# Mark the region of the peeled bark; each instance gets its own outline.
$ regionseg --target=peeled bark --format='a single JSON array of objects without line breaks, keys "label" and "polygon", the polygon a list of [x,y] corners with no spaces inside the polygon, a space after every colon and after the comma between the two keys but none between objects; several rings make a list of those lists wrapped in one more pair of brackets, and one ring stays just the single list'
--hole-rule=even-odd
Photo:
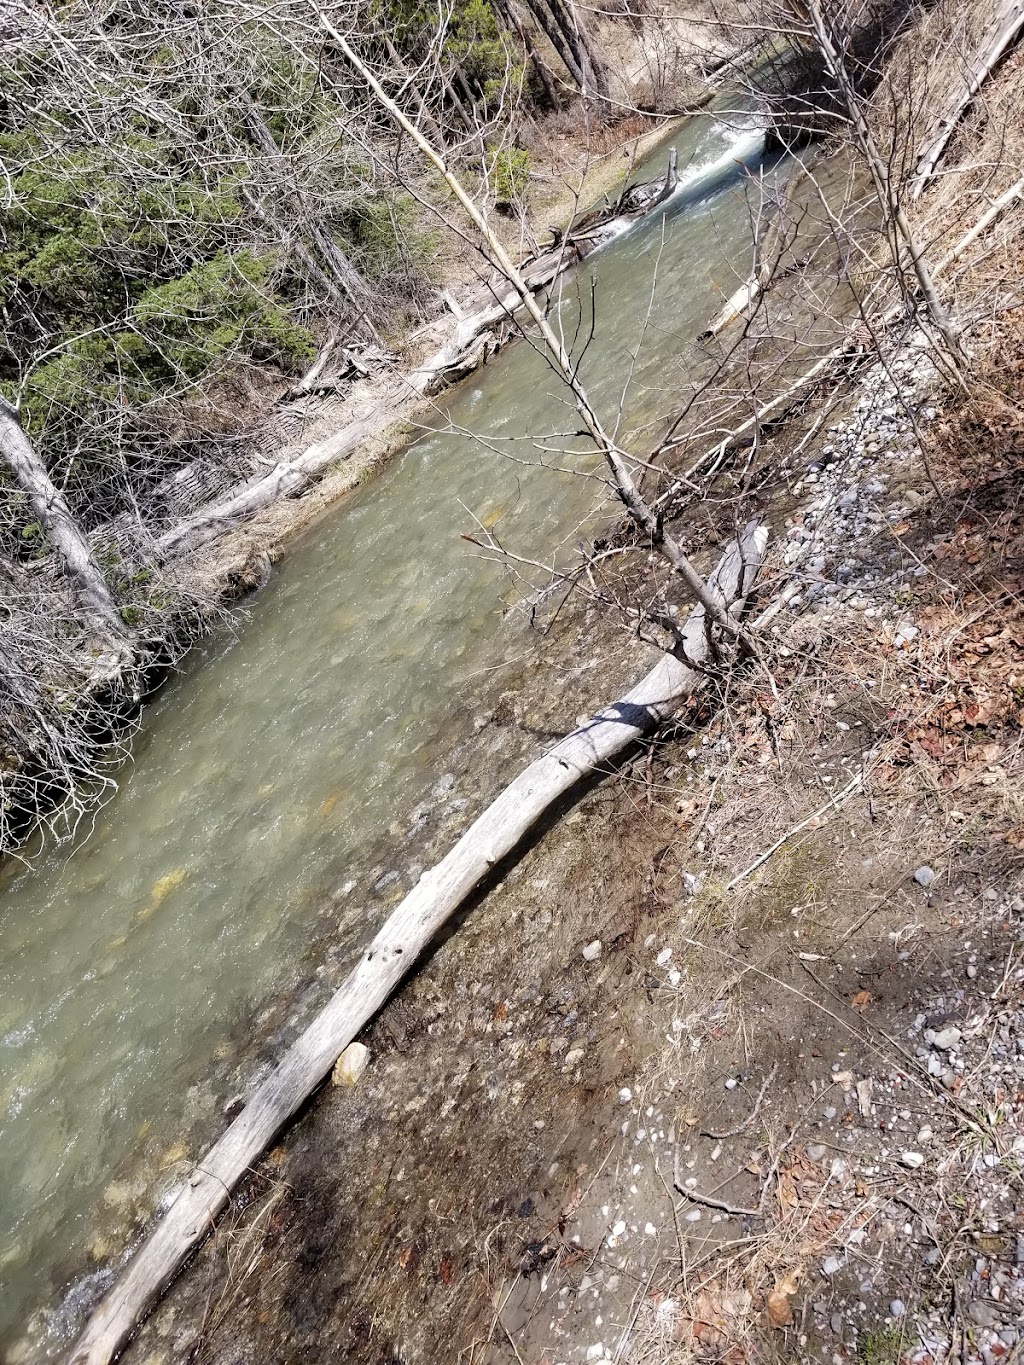
[{"label": "peeled bark", "polygon": [[[708,680],[700,667],[715,651],[708,615],[698,605],[684,627],[682,651],[688,663],[666,654],[638,686],[528,766],[475,821],[440,863],[426,873],[387,920],[340,989],[292,1047],[195,1170],[166,1215],[93,1314],[70,1359],[69,1365],[108,1365],[144,1311],[210,1229],[233,1189],[296,1111],[323,1080],[348,1044],[391,995],[450,916],[527,834],[560,797],[670,715],[680,701]],[[736,617],[746,603],[767,543],[767,529],[750,524],[738,543],[732,543],[707,585],[721,611]]]},{"label": "peeled bark", "polygon": [[127,661],[132,653],[127,630],[101,569],[64,496],[51,480],[45,466],[11,408],[0,399],[0,452],[18,485],[27,496],[34,515],[61,559],[74,588],[84,622],[93,635],[122,662]]}]

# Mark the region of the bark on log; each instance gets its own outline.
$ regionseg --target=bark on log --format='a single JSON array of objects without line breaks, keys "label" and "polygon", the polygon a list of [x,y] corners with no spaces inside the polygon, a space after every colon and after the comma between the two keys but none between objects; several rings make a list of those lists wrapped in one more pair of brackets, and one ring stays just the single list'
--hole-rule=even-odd
[{"label": "bark on log", "polygon": [[950,140],[982,86],[1024,31],[1024,0],[1003,0],[987,33],[983,46],[968,69],[962,89],[936,122],[935,128],[919,159],[912,188],[912,199],[918,199],[931,178]]},{"label": "bark on log", "polygon": [[132,653],[128,631],[90,546],[62,493],[53,483],[45,466],[12,409],[0,398],[0,455],[8,466],[19,488],[27,495],[32,511],[60,557],[74,588],[86,627],[113,656],[117,666],[129,663]]},{"label": "bark on log", "polygon": [[[92,1315],[70,1358],[69,1365],[107,1365],[121,1348],[144,1311],[210,1229],[234,1187],[327,1074],[347,1045],[384,1003],[446,921],[500,861],[512,852],[544,813],[583,777],[593,773],[672,712],[677,702],[709,677],[698,670],[713,648],[704,608],[696,607],[684,627],[684,661],[666,654],[639,685],[529,765],[476,820],[440,863],[426,873],[386,921],[342,987],[292,1047],[196,1169],[165,1216]],[[737,618],[749,595],[767,543],[767,530],[752,523],[728,549],[708,584],[718,603]]]}]

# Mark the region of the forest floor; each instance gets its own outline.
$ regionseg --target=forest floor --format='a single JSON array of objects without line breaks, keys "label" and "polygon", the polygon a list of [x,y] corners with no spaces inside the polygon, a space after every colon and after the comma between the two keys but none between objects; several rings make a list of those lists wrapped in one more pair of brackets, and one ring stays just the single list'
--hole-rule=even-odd
[{"label": "forest floor", "polygon": [[[1012,314],[974,339],[983,357],[972,397],[943,400],[925,349],[915,342],[832,397],[831,422],[780,476],[777,548],[762,583],[764,603],[787,581],[787,603],[760,624],[768,671],[748,664],[722,681],[717,697],[684,705],[668,735],[636,753],[557,818],[497,877],[365,1033],[372,1064],[354,1088],[325,1088],[232,1203],[231,1213],[140,1333],[128,1356],[138,1362],[503,1362],[675,1362],[780,1360],[1013,1362],[1024,1350],[1024,777],[1024,440],[1019,415],[1022,343]],[[540,638],[533,658],[476,700],[478,728],[416,825],[440,852],[471,818],[482,757],[495,776],[636,672],[636,646],[593,607],[579,607],[559,633]],[[327,954],[328,985],[345,973]]]}]

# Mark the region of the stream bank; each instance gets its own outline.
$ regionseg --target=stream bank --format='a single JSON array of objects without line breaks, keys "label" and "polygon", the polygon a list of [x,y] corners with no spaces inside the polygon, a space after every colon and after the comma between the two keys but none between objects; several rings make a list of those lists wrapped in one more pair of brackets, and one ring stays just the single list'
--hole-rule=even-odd
[{"label": "stream bank", "polygon": [[[396,884],[391,877],[390,879],[390,872],[397,870],[381,870],[381,875],[373,884],[374,888],[378,894],[384,893],[384,891],[388,890],[388,887]],[[175,883],[175,885],[168,885],[165,883],[161,887],[161,892],[160,897],[157,897],[156,888],[154,886],[153,895],[153,901],[156,901],[156,905],[154,905],[153,913],[157,911],[164,902],[168,900],[168,895],[181,883]],[[319,1264],[324,1258],[325,1254],[324,1250],[319,1250],[319,1252],[315,1252],[315,1249],[313,1255],[315,1261]],[[443,786],[440,786],[437,791],[436,796],[439,801],[444,794],[445,794],[445,790],[449,789],[448,783]],[[590,888],[591,894],[597,894],[601,893],[601,887],[595,883],[591,886],[589,882],[588,885]],[[645,777],[644,779],[644,790],[650,790],[653,786],[653,778],[650,779],[650,783]],[[714,795],[714,788],[709,797],[709,809],[711,806],[711,799]],[[443,1281],[445,1274],[444,1269],[441,1269],[440,1274]],[[593,961],[593,958],[583,958],[583,961]],[[485,719],[486,712],[484,713],[478,718]],[[758,710],[763,714],[763,708],[758,706]],[[651,792],[651,804],[653,804],[653,792]],[[720,738],[729,738],[728,734],[725,736],[720,736]],[[332,805],[332,809],[336,807],[337,801]],[[664,949],[658,949],[659,953],[663,953]],[[808,470],[808,475],[815,471]],[[410,871],[410,875],[415,875],[411,869]],[[589,647],[586,654],[590,654],[590,649]],[[378,883],[383,883],[379,888]],[[448,1274],[451,1275],[451,1270],[450,1268]],[[800,681],[798,677],[796,681]],[[543,1130],[539,1130],[539,1132],[543,1132]],[[622,1088],[628,1088],[627,1086]],[[300,1294],[299,1297],[303,1297]],[[175,1158],[178,1159],[183,1159],[181,1158]],[[728,515],[728,512],[725,513]],[[799,606],[799,603],[796,604]],[[646,797],[643,798],[646,800]],[[486,720],[485,723],[486,726]],[[326,806],[326,800],[325,803]],[[497,1005],[496,1008],[497,1011]]]},{"label": "stream bank", "polygon": [[[789,475],[790,515],[775,572],[807,581],[764,636],[778,695],[773,700],[756,671],[732,677],[719,710],[681,711],[675,732],[609,777],[510,867],[365,1033],[372,1064],[354,1089],[328,1087],[243,1190],[230,1216],[143,1330],[128,1358],[156,1363],[299,1360],[532,1362],[863,1359],[877,1362],[1009,1359],[1020,1323],[1019,1194],[1024,1146],[1024,980],[1014,954],[1024,928],[1020,811],[1022,638],[1016,605],[993,626],[978,610],[1024,575],[1024,524],[1014,495],[1021,452],[1005,446],[994,478],[983,446],[964,459],[974,413],[939,412],[928,357],[913,345],[843,394],[817,443],[803,447]],[[581,609],[557,651],[615,650],[608,619]],[[527,689],[505,698],[500,724],[564,729]]]}]

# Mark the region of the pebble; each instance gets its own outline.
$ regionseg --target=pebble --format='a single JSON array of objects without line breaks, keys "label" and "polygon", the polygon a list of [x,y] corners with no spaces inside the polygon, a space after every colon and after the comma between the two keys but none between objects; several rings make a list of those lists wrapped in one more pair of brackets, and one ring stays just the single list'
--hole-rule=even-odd
[{"label": "pebble", "polygon": [[962,1038],[962,1032],[957,1028],[951,1026],[938,1031],[932,1030],[925,1030],[925,1040],[929,1045],[938,1050],[947,1051],[951,1050],[959,1044]]},{"label": "pebble", "polygon": [[906,1312],[906,1307],[903,1301],[895,1298],[889,1305],[890,1314],[895,1318],[900,1318],[904,1316]]},{"label": "pebble", "polygon": [[582,949],[582,956],[585,961],[592,962],[597,961],[601,956],[603,945],[601,939],[596,939]]},{"label": "pebble", "polygon": [[352,1042],[344,1049],[334,1067],[331,1078],[333,1086],[352,1086],[357,1082],[368,1066],[370,1057],[369,1048],[362,1043]]},{"label": "pebble", "polygon": [[627,1087],[622,1087],[618,1093],[618,1102],[621,1104],[628,1104],[632,1099],[632,1093],[631,1089]]},{"label": "pebble", "polygon": [[806,1151],[808,1158],[815,1162],[821,1161],[826,1154],[826,1148],[823,1144],[812,1143],[807,1146]]},{"label": "pebble", "polygon": [[920,885],[925,888],[931,887],[936,878],[936,873],[932,868],[926,865],[922,865],[916,869],[914,876],[914,880]]},{"label": "pebble", "polygon": [[726,1090],[732,1090],[736,1088],[738,1083],[736,1079],[730,1076],[724,1083]]},{"label": "pebble", "polygon": [[1001,1315],[996,1306],[985,1300],[973,1300],[967,1308],[967,1315],[976,1325],[987,1328],[994,1328],[1001,1322]]},{"label": "pebble", "polygon": [[573,1048],[566,1053],[564,1061],[567,1067],[572,1067],[578,1064],[584,1058],[584,1048]]},{"label": "pebble", "polygon": [[839,1258],[835,1256],[829,1256],[824,1261],[822,1265],[822,1272],[825,1276],[832,1277],[838,1273],[843,1267],[843,1261]]},{"label": "pebble", "polygon": [[903,1165],[912,1170],[917,1170],[924,1164],[925,1158],[923,1154],[912,1151],[904,1151],[901,1155],[900,1159]]}]

